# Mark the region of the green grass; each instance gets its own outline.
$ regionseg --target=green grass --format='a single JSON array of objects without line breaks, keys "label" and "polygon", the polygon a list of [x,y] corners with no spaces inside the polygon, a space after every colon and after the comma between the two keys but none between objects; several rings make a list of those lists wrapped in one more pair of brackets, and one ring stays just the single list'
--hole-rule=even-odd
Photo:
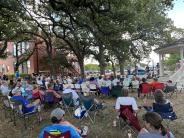
[{"label": "green grass", "polygon": [[[82,126],[87,125],[89,128],[89,133],[88,138],[127,138],[127,130],[122,130],[121,128],[112,126],[113,123],[112,123],[116,116],[116,113],[113,107],[115,103],[115,99],[111,98],[101,98],[98,100],[102,100],[106,102],[107,106],[107,108],[103,111],[103,115],[102,113],[98,113],[97,115],[95,124],[92,124],[89,119],[84,119],[81,123],[79,120],[72,118],[67,114],[66,113],[65,118],[66,120],[71,122],[76,126],[80,128]],[[42,112],[43,121],[39,124],[35,122],[35,118],[30,118],[30,124],[34,124],[33,127],[30,127],[26,130],[24,129],[23,124],[23,120],[19,119],[18,118],[17,125],[18,126],[14,126],[12,122],[9,122],[9,119],[5,118],[4,119],[4,114],[2,110],[1,109],[0,116],[0,138],[37,138],[42,129],[46,126],[51,125],[50,118],[49,120],[50,112],[53,110],[51,109],[47,110],[42,110],[41,114]],[[171,121],[170,127],[176,138],[183,138],[184,136],[184,130],[183,132],[184,124],[184,115],[183,117],[184,112],[183,107],[184,103],[183,98],[184,100],[184,94],[180,93],[177,97],[175,95],[170,99],[174,106],[174,110],[175,110],[178,117],[178,119],[172,122]],[[143,110],[144,109],[140,110],[138,114],[138,118],[140,119],[141,124],[143,124],[142,117],[142,115],[146,112]],[[138,103],[138,105],[142,105],[143,103],[142,99],[137,99]],[[136,94],[132,94],[130,95],[136,96]],[[134,137],[138,137],[135,134]]]}]

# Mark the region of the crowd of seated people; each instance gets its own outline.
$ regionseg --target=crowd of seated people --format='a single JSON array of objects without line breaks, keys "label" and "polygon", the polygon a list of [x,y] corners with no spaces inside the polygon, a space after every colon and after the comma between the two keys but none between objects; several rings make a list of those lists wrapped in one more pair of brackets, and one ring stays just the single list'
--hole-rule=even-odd
[{"label": "crowd of seated people", "polygon": [[[127,76],[123,79],[119,76],[114,77],[100,76],[97,78],[93,77],[89,77],[89,79],[82,79],[79,77],[73,77],[68,76],[64,77],[59,76],[58,75],[56,79],[52,79],[48,76],[41,75],[36,77],[32,82],[20,78],[15,81],[10,81],[9,86],[7,81],[2,81],[0,86],[1,92],[5,95],[10,95],[12,99],[21,101],[24,106],[24,113],[31,112],[35,110],[42,104],[44,104],[45,96],[48,93],[52,93],[57,102],[62,100],[62,94],[72,93],[72,98],[77,107],[80,103],[78,101],[80,98],[80,94],[89,93],[93,90],[90,89],[90,85],[94,85],[97,87],[94,90],[100,93],[100,87],[108,87],[110,91],[113,87],[118,87],[122,89],[122,95],[116,99],[115,107],[118,117],[120,113],[121,106],[131,106],[135,117],[139,110],[136,100],[133,96],[128,96],[131,91],[131,87],[138,90],[138,96],[140,95],[142,88],[143,84],[147,84],[145,77],[140,81],[138,77],[133,77],[132,79]],[[87,134],[88,129],[86,126],[80,130],[69,122],[64,120],[65,111],[57,108],[51,114],[51,120],[54,125],[47,127],[41,132],[40,137],[44,137],[44,131],[48,131],[49,133],[54,134],[53,130],[61,131],[61,133],[68,131],[70,131],[70,134],[74,137],[80,137]],[[168,134],[172,137],[172,133],[167,133],[162,132],[163,127],[161,124],[160,116],[154,112],[153,107],[153,103],[149,103],[145,101],[143,107],[148,112],[153,112],[153,114],[146,113],[145,118],[145,128],[141,130],[138,137],[142,138],[152,136],[164,136]],[[162,90],[155,90],[154,95],[154,103],[165,104],[170,103],[172,107],[172,105],[169,100],[165,99]],[[98,98],[93,98],[94,102],[98,108],[102,108],[103,104],[99,100]],[[158,84],[159,84],[158,80],[154,79],[154,81],[149,85],[153,88]],[[154,125],[156,119],[160,122],[159,126]],[[155,120],[150,120],[150,116],[155,117]],[[156,134],[151,134],[153,130]],[[116,126],[115,122],[113,126]],[[29,93],[31,90],[31,94]]]}]

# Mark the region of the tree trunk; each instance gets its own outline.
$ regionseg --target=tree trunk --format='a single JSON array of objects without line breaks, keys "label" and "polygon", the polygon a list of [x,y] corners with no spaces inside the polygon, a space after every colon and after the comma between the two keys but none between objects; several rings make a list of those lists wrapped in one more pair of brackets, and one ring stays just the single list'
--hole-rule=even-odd
[{"label": "tree trunk", "polygon": [[14,72],[19,71],[19,64],[16,63],[14,66]]},{"label": "tree trunk", "polygon": [[123,75],[124,75],[124,62],[120,61],[119,62],[120,70],[120,74]]},{"label": "tree trunk", "polygon": [[115,77],[116,75],[116,69],[113,61],[111,61],[113,73]]},{"label": "tree trunk", "polygon": [[105,75],[105,65],[106,67],[105,61],[104,50],[103,46],[99,46],[99,57],[100,55],[99,61],[100,73],[101,75]]},{"label": "tree trunk", "polygon": [[55,75],[55,69],[53,61],[53,50],[51,42],[51,39],[50,41],[46,43],[47,47],[47,53],[49,58],[50,70],[50,74],[52,78],[53,78],[57,77]]},{"label": "tree trunk", "polygon": [[15,56],[16,62],[14,66],[14,71],[16,71],[14,72],[19,71],[19,64],[20,66],[19,61],[18,48],[18,44],[16,42],[15,47],[15,51],[16,49]]},{"label": "tree trunk", "polygon": [[85,78],[85,74],[84,65],[84,59],[79,59],[78,64],[79,62],[81,76],[83,78]]},{"label": "tree trunk", "polygon": [[52,78],[54,77],[55,79],[55,70],[54,66],[53,59],[52,55],[49,55],[50,69],[50,74]]}]

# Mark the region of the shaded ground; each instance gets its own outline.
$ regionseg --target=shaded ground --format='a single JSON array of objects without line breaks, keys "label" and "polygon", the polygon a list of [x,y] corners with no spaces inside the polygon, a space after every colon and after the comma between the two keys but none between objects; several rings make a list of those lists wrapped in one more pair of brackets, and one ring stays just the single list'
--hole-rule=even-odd
[{"label": "shaded ground", "polygon": [[[103,98],[103,99],[107,104],[107,108],[103,111],[103,115],[102,113],[98,113],[95,124],[91,124],[89,120],[87,119],[83,120],[80,124],[79,120],[70,117],[69,118],[67,113],[65,117],[65,118],[77,126],[85,125],[89,126],[90,129],[89,138],[126,138],[127,136],[127,131],[123,130],[118,127],[112,127],[112,123],[114,119],[116,114],[114,109],[113,108],[113,107],[115,103],[115,99],[111,98]],[[1,110],[0,115],[0,138],[37,138],[42,128],[51,124],[49,118],[50,113],[52,109],[45,111],[44,109],[42,112],[43,120],[40,125],[36,122],[34,117],[30,119],[30,121],[32,125],[26,130],[24,129],[23,124],[23,120],[19,119],[18,118],[17,126],[14,126],[12,122],[7,118],[4,117],[4,111]],[[178,117],[178,119],[170,123],[170,128],[177,138],[183,138],[184,136],[184,115],[183,117],[184,111],[184,93],[178,93],[177,98],[175,95],[170,99],[174,106],[174,109]],[[141,115],[145,113],[143,109],[139,112],[138,116],[142,123]],[[142,105],[143,101],[141,99],[137,99],[139,105]],[[132,94],[130,95],[136,96],[136,94]]]}]

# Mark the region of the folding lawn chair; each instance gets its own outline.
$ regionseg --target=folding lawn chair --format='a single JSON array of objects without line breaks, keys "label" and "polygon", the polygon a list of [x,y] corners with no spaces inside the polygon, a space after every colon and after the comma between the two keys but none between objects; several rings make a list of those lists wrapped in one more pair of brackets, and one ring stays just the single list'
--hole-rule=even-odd
[{"label": "folding lawn chair", "polygon": [[61,95],[62,97],[63,104],[65,109],[66,109],[70,116],[71,116],[70,107],[73,111],[75,107],[75,105],[72,97],[72,93],[66,93]]},{"label": "folding lawn chair", "polygon": [[55,135],[57,134],[50,134],[49,132],[45,131],[44,132],[44,138],[71,138],[71,136],[70,131],[67,131],[63,133],[59,134]]},{"label": "folding lawn chair", "polygon": [[177,119],[176,113],[174,112],[172,106],[171,107],[170,103],[164,104],[153,103],[153,111],[159,113],[162,118],[163,119],[164,119],[167,124],[168,127],[170,125],[168,124],[172,121]]},{"label": "folding lawn chair", "polygon": [[110,94],[110,90],[109,87],[105,86],[103,86],[100,88],[100,92],[105,95],[109,95]]},{"label": "folding lawn chair", "polygon": [[157,84],[152,88],[153,92],[160,89],[161,90],[163,91],[165,88],[165,84],[163,83],[159,83]]},{"label": "folding lawn chair", "polygon": [[151,96],[152,88],[150,84],[140,84],[142,85],[142,89],[140,90],[142,94],[146,95],[148,96],[146,97]]},{"label": "folding lawn chair", "polygon": [[177,82],[175,85],[171,86],[166,85],[165,90],[164,88],[164,92],[166,95],[166,97],[169,93],[170,97],[171,97],[175,92],[177,97]]},{"label": "folding lawn chair", "polygon": [[93,94],[98,93],[98,90],[96,85],[94,84],[89,84],[90,94]]},{"label": "folding lawn chair", "polygon": [[122,96],[122,87],[120,86],[113,86],[110,93],[112,97],[116,97],[115,98]]},{"label": "folding lawn chair", "polygon": [[79,84],[74,84],[74,85],[76,92],[81,92],[81,85]]},{"label": "folding lawn chair", "polygon": [[33,96],[32,95],[32,90],[25,90],[25,98],[28,100],[32,100]]},{"label": "folding lawn chair", "polygon": [[[81,94],[80,98],[82,105],[85,107],[86,111],[85,115],[80,119],[83,120],[86,114],[87,116],[87,118],[88,116],[90,120],[93,124],[95,122],[95,118],[97,111],[97,109],[95,105],[94,100],[92,97],[88,96],[82,96]],[[94,114],[93,119],[92,119],[91,115],[92,117],[91,113],[93,112]]]},{"label": "folding lawn chair", "polygon": [[125,123],[125,126],[123,127],[124,129],[127,128],[131,129],[135,134],[137,130],[138,132],[142,129],[141,128],[139,121],[137,117],[133,112],[132,106],[130,105],[121,105],[120,108],[120,113],[119,117],[123,119]]},{"label": "folding lawn chair", "polygon": [[29,116],[36,115],[39,123],[40,123],[40,122],[39,118],[40,120],[40,115],[38,111],[37,109],[36,111],[36,109],[31,112],[24,113],[24,111],[25,107],[23,105],[21,101],[17,100],[15,100],[11,98],[10,100],[10,104],[14,105],[13,106],[13,120],[15,127],[16,125],[16,118],[15,120],[16,116],[16,115],[24,119],[24,126],[26,130],[27,128],[26,118],[29,118]]},{"label": "folding lawn chair", "polygon": [[53,106],[55,102],[55,98],[53,93],[51,92],[47,92],[46,90],[44,97],[44,108],[52,107]]},{"label": "folding lawn chair", "polygon": [[[12,121],[13,121],[11,113],[12,109],[13,111],[13,106],[10,102],[10,98],[12,97],[9,96],[5,96],[2,100],[4,101],[2,101],[3,105],[2,110],[3,108],[5,115],[5,117],[6,119],[8,114],[9,116],[9,117],[11,120]],[[7,114],[8,111],[10,113]]]}]

